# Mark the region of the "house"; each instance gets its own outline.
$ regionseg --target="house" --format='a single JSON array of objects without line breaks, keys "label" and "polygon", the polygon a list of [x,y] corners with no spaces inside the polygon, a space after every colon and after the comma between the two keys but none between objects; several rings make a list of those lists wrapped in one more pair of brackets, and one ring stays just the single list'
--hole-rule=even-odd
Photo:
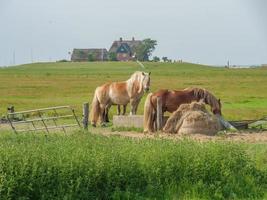
[{"label": "house", "polygon": [[121,39],[113,42],[112,45],[109,50],[109,54],[113,53],[115,54],[118,61],[126,61],[133,60],[134,58],[135,53],[137,46],[141,44],[143,42],[140,40],[135,40],[134,36],[132,39],[133,40],[123,40],[122,37]]},{"label": "house", "polygon": [[100,49],[73,49],[73,51],[71,57],[71,61],[81,62],[82,61],[104,61],[108,60],[108,53],[107,49],[103,48],[98,48]]}]

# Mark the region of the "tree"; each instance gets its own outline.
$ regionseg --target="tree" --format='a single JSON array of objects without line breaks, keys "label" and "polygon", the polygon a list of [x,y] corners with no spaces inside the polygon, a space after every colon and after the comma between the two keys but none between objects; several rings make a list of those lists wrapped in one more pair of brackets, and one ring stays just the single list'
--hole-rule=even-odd
[{"label": "tree", "polygon": [[91,62],[95,61],[95,57],[93,53],[89,53],[91,54],[88,54],[88,61],[92,61]]},{"label": "tree", "polygon": [[117,57],[115,52],[110,52],[108,56],[109,61],[117,61]]},{"label": "tree", "polygon": [[156,56],[154,56],[153,59],[154,62],[159,62],[160,60],[160,58]]},{"label": "tree", "polygon": [[85,52],[80,50],[78,53],[79,58],[82,59],[86,58],[86,56]]},{"label": "tree", "polygon": [[162,56],[162,60],[165,62],[168,62],[169,58],[168,60],[168,57],[164,56],[163,58]]},{"label": "tree", "polygon": [[155,50],[155,46],[157,45],[157,41],[155,40],[153,40],[149,38],[144,40],[143,40],[141,44],[136,47],[136,58],[141,61],[149,61],[149,57],[151,56],[153,51]]}]

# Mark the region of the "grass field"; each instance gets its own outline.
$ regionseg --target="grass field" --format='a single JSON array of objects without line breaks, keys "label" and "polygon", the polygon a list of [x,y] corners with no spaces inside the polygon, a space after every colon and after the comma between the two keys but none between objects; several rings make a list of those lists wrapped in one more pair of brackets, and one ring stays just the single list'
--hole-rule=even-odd
[{"label": "grass field", "polygon": [[[80,114],[81,112],[82,103],[87,101],[91,102],[95,88],[100,85],[107,82],[127,80],[134,71],[141,70],[140,66],[135,63],[127,62],[106,62],[102,63],[38,63],[6,68],[0,68],[0,89],[1,93],[0,100],[0,113],[5,114],[7,105],[15,105],[16,110],[20,110],[52,106],[61,105],[73,105]],[[219,98],[221,98],[223,105],[223,113],[227,119],[249,119],[260,118],[267,114],[267,68],[251,69],[232,69],[218,68],[185,63],[143,63],[147,67],[146,71],[151,71],[151,91],[155,91],[161,88],[177,89],[181,89],[194,86],[199,87],[203,87],[211,91]],[[146,98],[143,98],[138,110],[140,114],[143,112],[143,103]],[[111,113],[114,113],[114,107]]]}]

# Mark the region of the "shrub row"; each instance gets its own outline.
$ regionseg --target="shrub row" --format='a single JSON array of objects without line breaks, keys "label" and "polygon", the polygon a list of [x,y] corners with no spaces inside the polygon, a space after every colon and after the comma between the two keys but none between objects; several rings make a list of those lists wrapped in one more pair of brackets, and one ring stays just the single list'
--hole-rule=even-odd
[{"label": "shrub row", "polygon": [[107,137],[90,134],[79,133],[69,136],[34,136],[26,135],[16,136],[8,134],[0,136],[0,199],[148,199],[176,199],[198,198],[211,199],[232,199],[263,198],[266,193],[267,178],[266,171],[257,169],[254,162],[248,156],[242,146],[235,144],[219,142],[198,143],[186,140],[180,142],[160,139],[135,139],[115,137]]}]

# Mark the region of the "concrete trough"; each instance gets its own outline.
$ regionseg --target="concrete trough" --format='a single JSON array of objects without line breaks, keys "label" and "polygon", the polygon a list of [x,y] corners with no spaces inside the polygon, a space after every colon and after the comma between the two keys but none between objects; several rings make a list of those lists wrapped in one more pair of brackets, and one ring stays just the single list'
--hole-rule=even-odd
[{"label": "concrete trough", "polygon": [[118,127],[128,127],[143,128],[143,115],[114,115],[113,118],[113,126]]},{"label": "concrete trough", "polygon": [[[113,118],[113,126],[116,127],[128,127],[143,128],[143,115],[114,115]],[[166,115],[163,119],[163,124],[164,126],[168,118]]]}]

